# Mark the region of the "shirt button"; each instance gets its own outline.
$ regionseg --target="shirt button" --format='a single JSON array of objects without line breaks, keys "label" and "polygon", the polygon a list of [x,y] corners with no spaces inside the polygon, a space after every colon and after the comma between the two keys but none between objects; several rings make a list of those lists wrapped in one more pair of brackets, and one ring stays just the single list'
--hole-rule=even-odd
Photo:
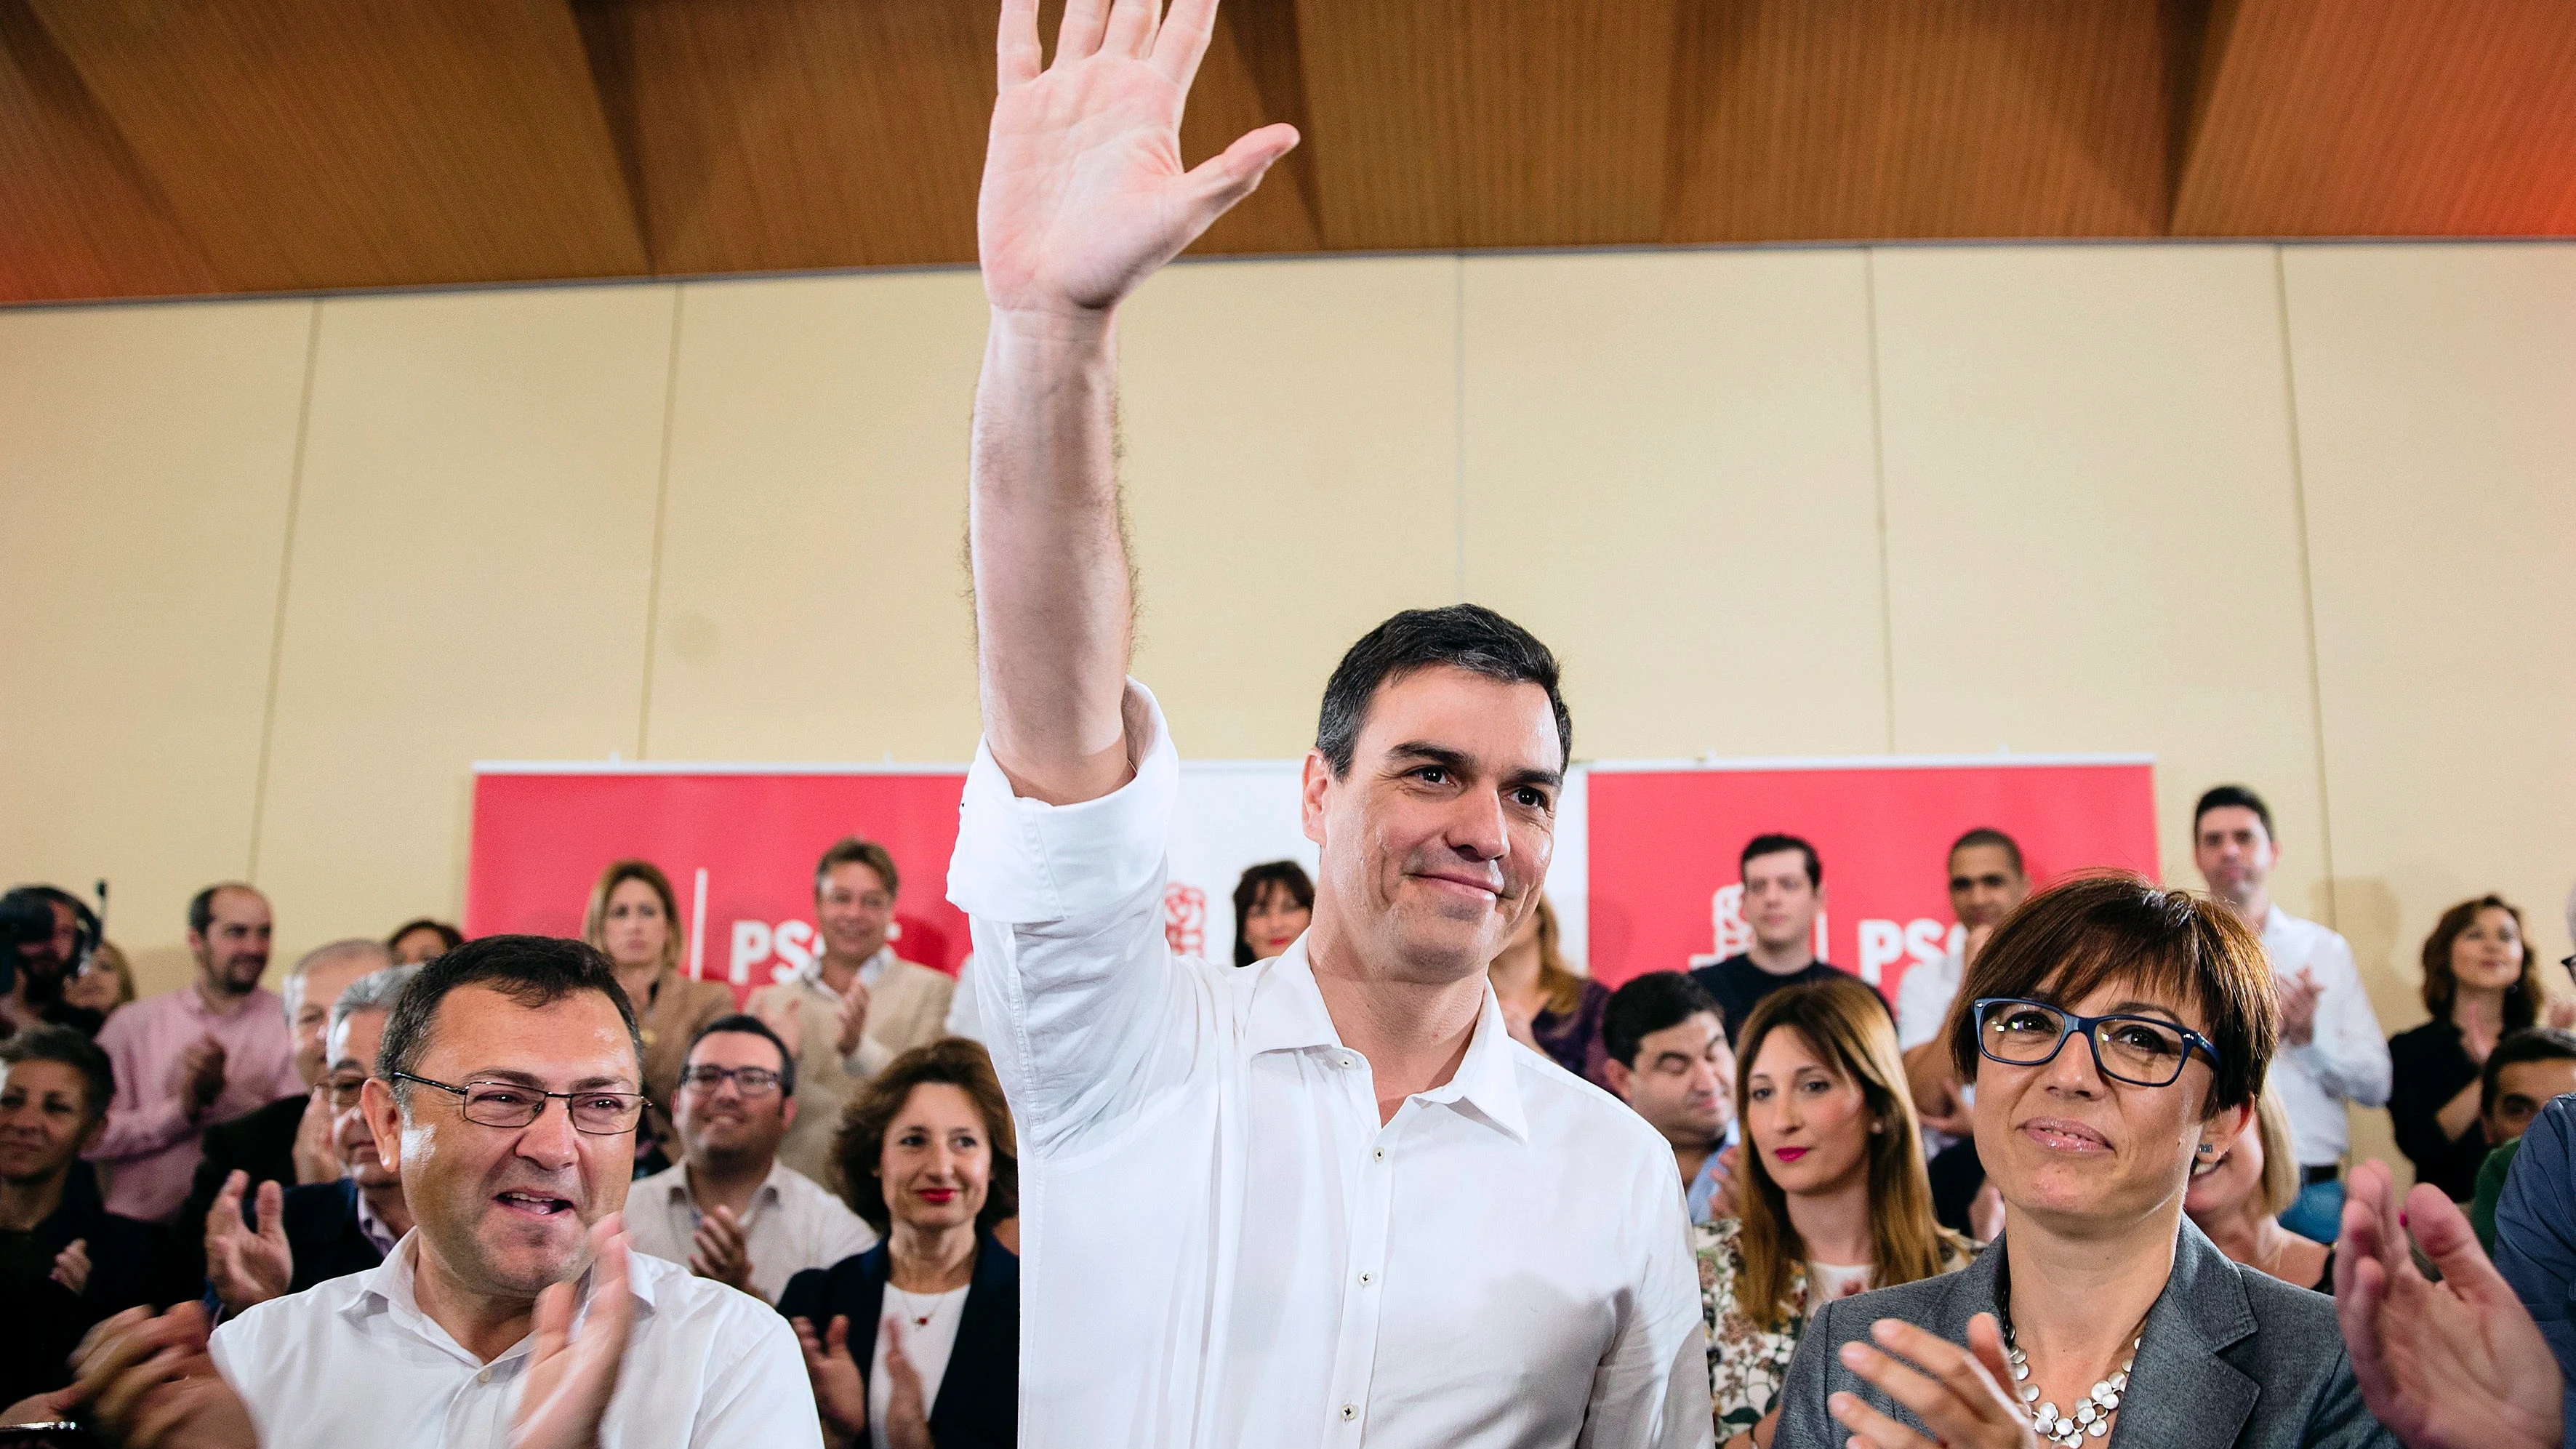
[{"label": "shirt button", "polygon": [[477,1382],[483,1384],[488,1384],[491,1379],[491,1372],[487,1367],[477,1373]]},{"label": "shirt button", "polygon": [[[1355,1057],[1346,1054],[1339,1058],[1339,1065],[1344,1068],[1349,1068],[1355,1065]],[[1348,1413],[1344,1417],[1349,1417]]]},{"label": "shirt button", "polygon": [[1386,1149],[1381,1146],[1373,1149],[1373,1159],[1381,1162],[1385,1160],[1387,1156]]},{"label": "shirt button", "polygon": [[1343,1404],[1339,1410],[1339,1417],[1346,1422],[1355,1420],[1357,1413],[1356,1404]]},{"label": "shirt button", "polygon": [[1361,1285],[1366,1286],[1374,1282],[1374,1272],[1364,1271],[1359,1274],[1359,1281]]}]

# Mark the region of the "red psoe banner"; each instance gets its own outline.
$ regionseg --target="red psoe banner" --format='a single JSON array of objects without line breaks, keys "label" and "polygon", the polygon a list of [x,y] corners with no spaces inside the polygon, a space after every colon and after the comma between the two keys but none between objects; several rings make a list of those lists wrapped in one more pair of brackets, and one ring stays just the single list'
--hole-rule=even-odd
[{"label": "red psoe banner", "polygon": [[857,834],[888,847],[900,878],[894,948],[901,957],[954,973],[971,949],[966,918],[945,900],[945,878],[957,832],[962,770],[665,772],[642,767],[478,767],[464,929],[470,937],[511,931],[577,937],[592,884],[606,863],[629,856],[653,861],[668,875],[679,898],[682,973],[733,985],[738,998],[790,973],[821,952],[813,924],[814,866],[826,847]]},{"label": "red psoe banner", "polygon": [[1588,777],[1589,950],[1592,976],[1614,986],[1644,972],[1700,966],[1745,950],[1750,936],[1741,916],[1740,851],[1756,835],[1777,832],[1804,837],[1822,858],[1825,907],[1819,926],[1818,954],[1895,997],[1905,971],[1950,950],[1955,926],[1947,895],[1946,853],[1959,834],[1983,825],[2002,830],[2019,842],[2035,885],[2086,868],[2124,868],[2154,878],[2158,872],[2151,761],[2138,757],[1792,763],[1780,766],[1593,766]]}]

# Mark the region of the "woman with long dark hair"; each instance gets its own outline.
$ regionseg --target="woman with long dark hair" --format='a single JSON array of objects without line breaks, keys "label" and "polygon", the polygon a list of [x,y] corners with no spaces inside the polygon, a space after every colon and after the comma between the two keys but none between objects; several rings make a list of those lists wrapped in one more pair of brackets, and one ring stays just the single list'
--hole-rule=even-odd
[{"label": "woman with long dark hair", "polygon": [[[2441,916],[2422,947],[2421,998],[2433,1020],[2391,1038],[2392,1088],[2389,1109],[2399,1149],[2413,1162],[2418,1181],[2432,1183],[2458,1203],[2473,1198],[2477,1172],[2491,1146],[2480,1119],[2482,1065],[2503,1035],[2540,1023],[2545,1005],[2538,959],[2526,940],[2520,911],[2496,895],[2489,895],[2454,905]],[[2551,1025],[2567,1025],[2565,1009],[2549,1011]]]}]

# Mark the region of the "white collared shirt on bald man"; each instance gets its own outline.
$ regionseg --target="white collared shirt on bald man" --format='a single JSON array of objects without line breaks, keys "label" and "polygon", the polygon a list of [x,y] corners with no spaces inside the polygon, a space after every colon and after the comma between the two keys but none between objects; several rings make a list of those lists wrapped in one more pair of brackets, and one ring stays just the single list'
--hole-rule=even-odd
[{"label": "white collared shirt on bald man", "polygon": [[1376,1449],[1642,1449],[1709,1444],[1712,1434],[1697,1275],[1671,1146],[1622,1102],[1511,1040],[1490,987],[1463,1060],[1449,1083],[1411,1097],[1381,1126],[1370,1065],[1339,1039],[1300,943],[1246,970],[1172,955],[1163,936],[1165,853],[1178,777],[1178,760],[1150,694],[1131,682],[1125,712],[1137,777],[1111,796],[1062,808],[1017,798],[988,750],[980,747],[966,786],[949,894],[971,916],[981,1020],[1018,1120],[1023,1209],[1023,1443],[1034,1449],[1293,1449],[1366,1445]]}]

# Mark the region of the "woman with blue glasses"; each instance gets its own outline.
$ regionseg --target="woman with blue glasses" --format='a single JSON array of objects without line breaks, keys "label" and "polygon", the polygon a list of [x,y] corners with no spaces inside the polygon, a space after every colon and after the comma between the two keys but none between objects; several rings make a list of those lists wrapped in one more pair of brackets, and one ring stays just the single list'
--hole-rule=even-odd
[{"label": "woman with blue glasses", "polygon": [[1810,1324],[1788,1373],[1774,1449],[1929,1449],[2022,1449],[2117,1445],[2124,1449],[2395,1445],[2365,1406],[2338,1333],[2333,1300],[2231,1262],[2183,1214],[2194,1161],[2239,1136],[2250,1118],[2276,1043],[2275,995],[2261,942],[2226,910],[2127,875],[2082,877],[2030,900],[2000,926],[1965,978],[1946,1031],[1961,1080],[1973,1082],[1976,1149],[2005,1203],[2005,1234],[1973,1265],[1956,1273],[1829,1304]]}]

